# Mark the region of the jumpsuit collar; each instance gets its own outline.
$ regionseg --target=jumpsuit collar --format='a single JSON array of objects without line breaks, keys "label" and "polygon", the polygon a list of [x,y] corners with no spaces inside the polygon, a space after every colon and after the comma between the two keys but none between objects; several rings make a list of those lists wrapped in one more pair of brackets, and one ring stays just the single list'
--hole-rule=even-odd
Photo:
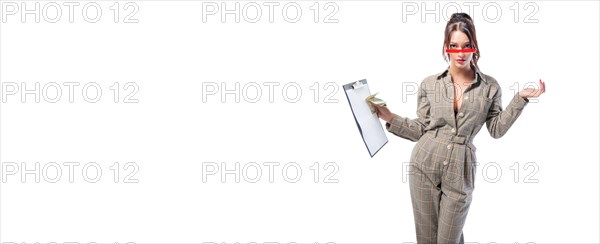
[{"label": "jumpsuit collar", "polygon": [[[483,74],[479,69],[475,69],[472,65],[471,67],[475,70],[475,80],[473,83],[473,85],[479,82],[480,81],[482,81],[487,84],[488,83]],[[450,66],[448,66],[445,71],[441,72],[437,77],[438,80],[446,77],[447,81],[451,82],[450,76],[449,73]]]}]

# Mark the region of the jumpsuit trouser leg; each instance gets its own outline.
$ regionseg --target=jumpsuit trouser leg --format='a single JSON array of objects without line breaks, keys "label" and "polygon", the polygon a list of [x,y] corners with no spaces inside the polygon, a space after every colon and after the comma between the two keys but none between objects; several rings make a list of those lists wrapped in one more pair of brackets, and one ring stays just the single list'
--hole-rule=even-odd
[{"label": "jumpsuit trouser leg", "polygon": [[[427,143],[435,143],[439,145],[427,148],[435,150],[439,153],[431,157],[423,155],[423,148],[418,148],[417,156],[411,160],[411,168],[409,176],[410,193],[414,216],[417,239],[418,244],[429,244],[464,243],[464,236],[462,231],[472,199],[476,168],[473,151],[465,145],[455,144],[450,145],[445,153],[441,148],[446,149],[448,144],[429,140]],[[418,157],[418,155],[424,156],[427,160]],[[441,153],[441,157],[435,157]],[[417,144],[416,146],[424,146]]]}]

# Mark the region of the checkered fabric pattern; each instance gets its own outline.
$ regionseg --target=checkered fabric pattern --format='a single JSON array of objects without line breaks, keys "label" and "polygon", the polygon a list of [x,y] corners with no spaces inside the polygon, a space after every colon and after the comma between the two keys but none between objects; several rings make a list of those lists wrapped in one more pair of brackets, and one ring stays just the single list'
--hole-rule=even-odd
[{"label": "checkered fabric pattern", "polygon": [[464,243],[464,236],[462,231],[472,199],[472,194],[475,187],[476,163],[476,148],[472,143],[474,137],[485,123],[492,138],[501,138],[521,114],[528,101],[516,93],[504,111],[502,107],[501,100],[502,93],[499,85],[494,78],[477,71],[475,79],[462,95],[463,102],[458,112],[454,112],[454,86],[447,68],[444,72],[425,78],[420,85],[418,95],[417,118],[411,119],[394,114],[390,123],[386,123],[387,130],[396,136],[417,142],[411,154],[409,182],[418,243]]}]

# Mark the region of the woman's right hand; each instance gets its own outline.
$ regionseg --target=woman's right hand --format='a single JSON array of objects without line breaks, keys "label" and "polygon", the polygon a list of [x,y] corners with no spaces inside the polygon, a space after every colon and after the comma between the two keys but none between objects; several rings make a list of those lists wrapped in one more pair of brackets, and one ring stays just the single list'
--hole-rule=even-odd
[{"label": "woman's right hand", "polygon": [[378,105],[371,102],[373,106],[377,109],[377,116],[383,120],[389,123],[391,123],[391,122],[393,115],[390,110],[389,110],[385,104]]}]

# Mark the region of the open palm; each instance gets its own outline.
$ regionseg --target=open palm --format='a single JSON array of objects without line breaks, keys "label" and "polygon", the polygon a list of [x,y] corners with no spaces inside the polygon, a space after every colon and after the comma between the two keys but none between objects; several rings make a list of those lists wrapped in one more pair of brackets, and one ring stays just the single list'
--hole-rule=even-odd
[{"label": "open palm", "polygon": [[523,98],[536,98],[538,97],[545,92],[545,83],[540,79],[539,81],[540,87],[539,89],[533,88],[526,88],[519,92],[519,96]]}]

